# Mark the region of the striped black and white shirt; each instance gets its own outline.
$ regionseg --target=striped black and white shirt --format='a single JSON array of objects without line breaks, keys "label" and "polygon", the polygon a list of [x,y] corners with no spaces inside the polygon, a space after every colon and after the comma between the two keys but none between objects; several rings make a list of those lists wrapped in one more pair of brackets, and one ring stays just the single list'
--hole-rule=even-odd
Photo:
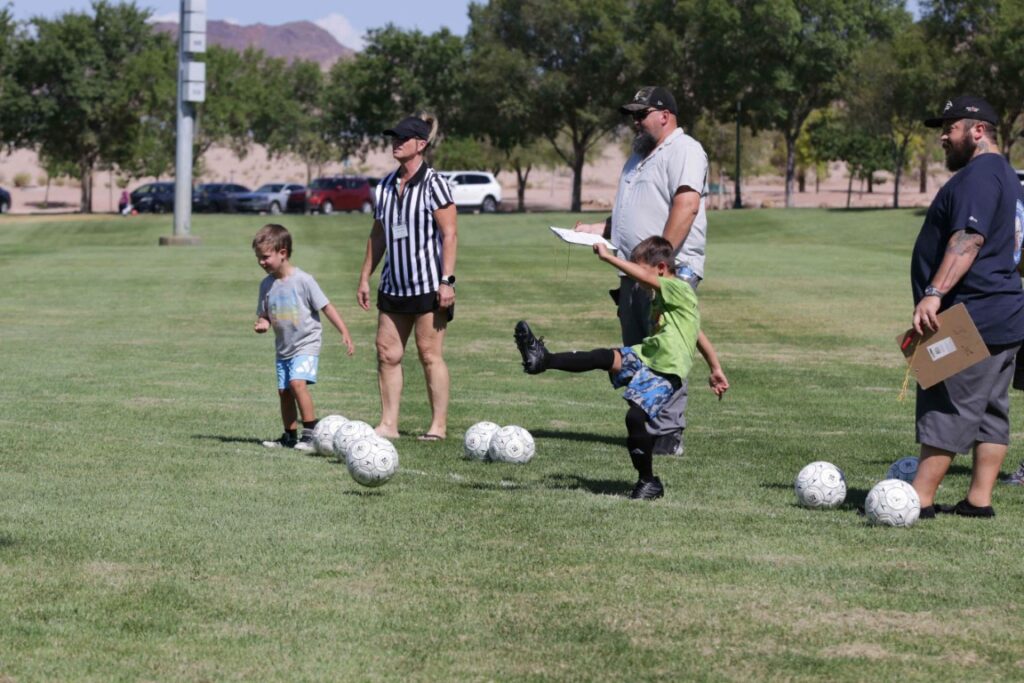
[{"label": "striped black and white shirt", "polygon": [[386,249],[379,290],[392,296],[417,296],[437,291],[442,273],[443,236],[434,219],[434,211],[454,204],[447,180],[424,162],[398,195],[398,169],[385,177],[375,188],[375,218],[384,228]]}]

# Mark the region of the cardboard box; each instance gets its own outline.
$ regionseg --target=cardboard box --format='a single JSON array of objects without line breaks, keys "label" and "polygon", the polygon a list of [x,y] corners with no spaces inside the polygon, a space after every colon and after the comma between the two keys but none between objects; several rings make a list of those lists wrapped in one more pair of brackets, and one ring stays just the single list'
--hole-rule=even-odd
[{"label": "cardboard box", "polygon": [[938,314],[939,329],[920,336],[912,329],[897,337],[897,342],[915,377],[922,388],[927,389],[990,356],[986,345],[980,336],[965,306],[960,303]]}]

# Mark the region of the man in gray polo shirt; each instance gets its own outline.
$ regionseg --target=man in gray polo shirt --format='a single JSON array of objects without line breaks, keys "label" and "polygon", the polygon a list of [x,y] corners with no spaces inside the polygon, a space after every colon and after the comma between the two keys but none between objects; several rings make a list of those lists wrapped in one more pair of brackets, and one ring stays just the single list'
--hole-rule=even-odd
[{"label": "man in gray polo shirt", "polygon": [[[649,86],[640,89],[620,111],[632,117],[636,133],[633,150],[622,171],[611,217],[602,223],[576,224],[577,231],[603,235],[617,247],[622,258],[629,259],[633,247],[650,236],[664,236],[676,249],[675,261],[678,276],[692,283],[695,290],[703,278],[707,224],[705,210],[708,165],[707,156],[699,142],[684,133],[677,123],[678,108],[672,94],[666,88]],[[621,274],[617,301],[623,344],[632,346],[651,334],[650,297],[635,281]],[[659,437],[654,452],[681,454],[687,392],[686,380],[660,414],[654,426]],[[704,356],[706,341],[702,335],[700,346]]]}]

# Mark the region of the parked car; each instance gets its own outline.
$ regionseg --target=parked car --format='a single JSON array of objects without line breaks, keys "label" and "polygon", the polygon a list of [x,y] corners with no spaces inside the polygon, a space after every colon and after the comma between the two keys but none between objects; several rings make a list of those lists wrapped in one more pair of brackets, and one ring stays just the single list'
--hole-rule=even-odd
[{"label": "parked car", "polygon": [[1023,187],[1024,185],[1024,170],[1019,170],[1019,169],[1015,171],[1018,178],[1018,179],[1021,183]]},{"label": "parked car", "polygon": [[251,193],[250,189],[241,185],[230,183],[206,183],[198,186],[193,196],[193,209],[199,211],[222,212],[232,212],[236,211],[237,198],[242,195]]},{"label": "parked car", "polygon": [[501,187],[494,175],[488,172],[470,171],[446,171],[441,174],[448,178],[455,204],[458,209],[478,210],[482,213],[492,213],[498,211],[502,198],[502,192]]},{"label": "parked car", "polygon": [[0,187],[0,214],[7,213],[10,209],[12,205],[12,199],[10,193],[4,188]]},{"label": "parked car", "polygon": [[373,210],[374,194],[370,179],[362,176],[335,176],[318,178],[309,186],[306,199],[308,208],[312,211],[317,211],[324,214],[330,214],[336,210],[369,212]]},{"label": "parked car", "polygon": [[235,198],[235,208],[241,212],[264,212],[275,215],[279,214],[288,209],[289,197],[294,190],[305,189],[302,185],[294,183],[269,183],[263,185],[253,192],[239,195]]},{"label": "parked car", "polygon": [[156,182],[142,185],[130,193],[130,201],[133,208],[139,212],[166,213],[174,210],[175,182]]},{"label": "parked car", "polygon": [[286,205],[286,210],[290,212],[299,212],[304,213],[306,209],[307,188],[303,185],[295,185],[293,190],[289,193]]}]

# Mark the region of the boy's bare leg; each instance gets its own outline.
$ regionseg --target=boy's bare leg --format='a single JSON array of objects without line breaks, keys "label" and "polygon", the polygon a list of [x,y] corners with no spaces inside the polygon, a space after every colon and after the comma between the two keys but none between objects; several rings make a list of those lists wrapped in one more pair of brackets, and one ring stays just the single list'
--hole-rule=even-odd
[{"label": "boy's bare leg", "polygon": [[972,477],[969,489],[966,498],[969,503],[977,507],[985,507],[991,505],[992,492],[1008,449],[1008,445],[979,442],[975,444]]},{"label": "boy's bare leg", "polygon": [[416,341],[419,358],[424,370],[432,414],[432,419],[427,434],[445,438],[449,400],[450,386],[449,372],[443,356],[443,344],[447,322],[447,311],[439,310],[434,312],[418,316],[415,323]]},{"label": "boy's bare leg", "polygon": [[293,407],[297,403],[299,413],[303,422],[310,422],[315,420],[315,408],[306,380],[291,380],[289,383],[289,388],[294,397]]},{"label": "boy's bare leg", "polygon": [[920,449],[919,466],[912,485],[919,495],[921,508],[933,505],[935,494],[945,475],[952,461],[954,454],[947,451],[922,444]]},{"label": "boy's bare leg", "polygon": [[406,343],[413,327],[415,316],[380,312],[379,316],[376,343],[378,362],[378,377],[381,400],[381,419],[375,430],[378,435],[389,438],[399,437],[398,425],[400,401],[403,387],[402,360]]},{"label": "boy's bare leg", "polygon": [[298,427],[297,423],[298,415],[296,405],[295,397],[290,388],[279,390],[279,397],[282,420],[285,431],[294,432]]}]

